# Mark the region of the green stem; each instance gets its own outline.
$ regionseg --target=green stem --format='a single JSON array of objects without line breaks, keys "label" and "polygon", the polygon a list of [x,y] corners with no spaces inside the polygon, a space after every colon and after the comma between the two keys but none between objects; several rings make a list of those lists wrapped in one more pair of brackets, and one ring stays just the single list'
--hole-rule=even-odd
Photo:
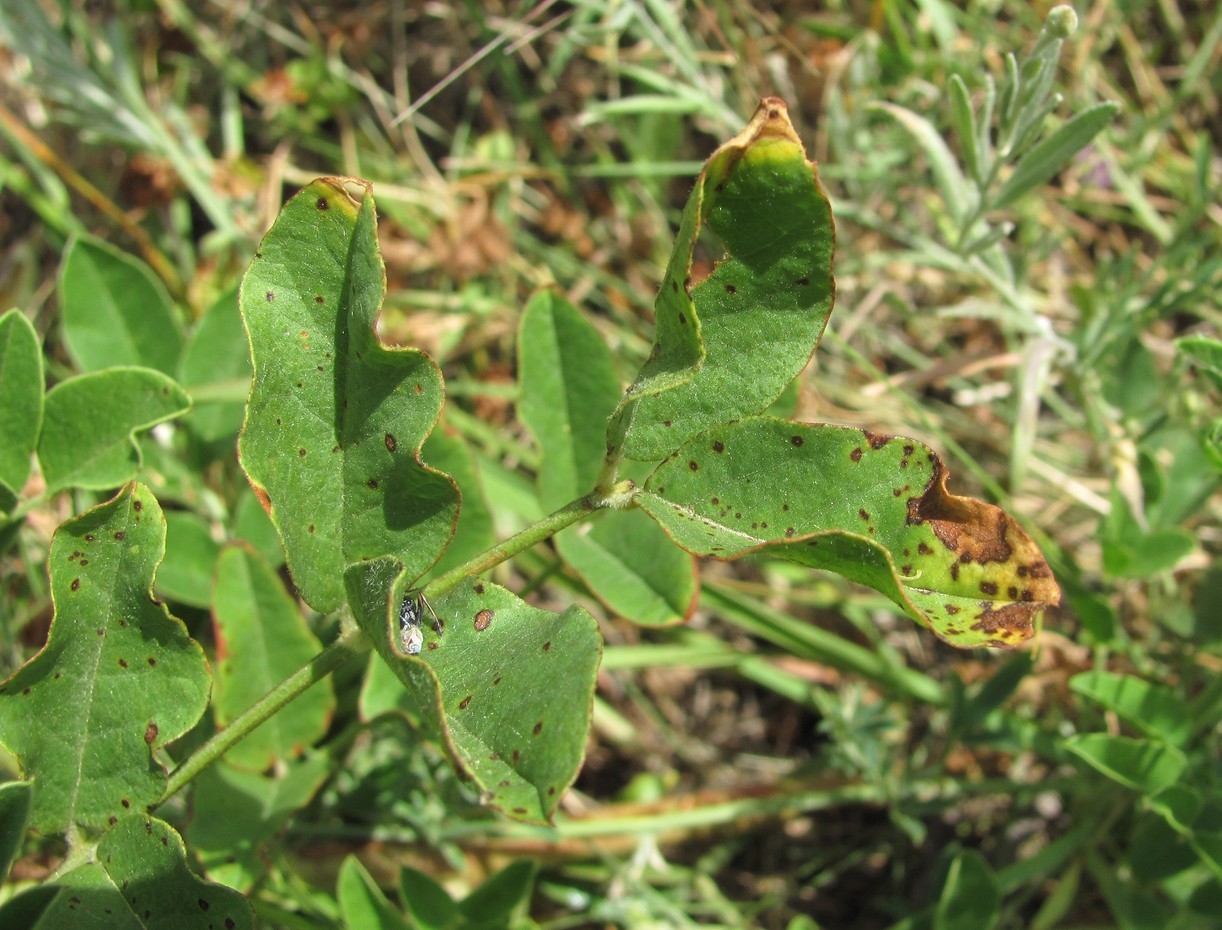
[{"label": "green stem", "polygon": [[221,757],[235,744],[315,683],[333,672],[350,660],[365,654],[373,647],[367,636],[356,627],[341,633],[339,638],[301,668],[270,691],[197,750],[170,775],[160,803],[164,803],[210,764]]},{"label": "green stem", "polygon": [[590,494],[569,503],[525,528],[498,545],[445,573],[427,585],[423,591],[428,598],[440,597],[458,585],[465,578],[483,573],[519,553],[547,539],[596,510],[612,505],[598,494]]}]

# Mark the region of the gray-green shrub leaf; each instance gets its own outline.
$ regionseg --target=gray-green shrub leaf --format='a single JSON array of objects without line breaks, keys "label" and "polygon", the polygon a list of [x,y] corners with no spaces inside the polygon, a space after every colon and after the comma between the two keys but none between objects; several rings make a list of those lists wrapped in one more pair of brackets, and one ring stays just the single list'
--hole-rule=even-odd
[{"label": "gray-green shrub leaf", "polygon": [[1093,106],[1074,116],[1023,156],[1002,186],[992,198],[990,205],[993,209],[1000,209],[1010,205],[1024,194],[1049,180],[1078,152],[1087,146],[1113,119],[1119,110],[1117,103],[1109,102]]}]

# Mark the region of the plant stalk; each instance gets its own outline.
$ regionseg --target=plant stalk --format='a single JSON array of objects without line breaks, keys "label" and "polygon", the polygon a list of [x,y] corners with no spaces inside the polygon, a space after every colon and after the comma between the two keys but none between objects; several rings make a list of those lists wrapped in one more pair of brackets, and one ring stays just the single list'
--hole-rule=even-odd
[{"label": "plant stalk", "polygon": [[372,647],[370,640],[359,628],[353,627],[346,630],[332,643],[300,669],[284,680],[198,749],[171,774],[159,803],[164,803],[209,765],[221,757],[234,745],[311,686],[351,660],[368,652]]}]

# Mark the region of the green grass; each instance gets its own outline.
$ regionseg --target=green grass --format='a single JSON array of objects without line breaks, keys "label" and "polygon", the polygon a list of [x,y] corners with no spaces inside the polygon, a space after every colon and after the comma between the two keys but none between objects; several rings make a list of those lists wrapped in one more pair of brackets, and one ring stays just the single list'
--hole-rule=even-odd
[{"label": "green grass", "polygon": [[[549,610],[580,602],[595,612],[607,641],[586,764],[553,830],[490,815],[403,714],[364,719],[357,670],[340,671],[334,723],[317,748],[327,774],[313,800],[292,811],[252,900],[266,927],[336,926],[336,879],[349,852],[392,892],[401,863],[426,871],[460,897],[513,860],[537,861],[534,883],[512,926],[923,928],[1149,926],[1206,929],[1222,919],[1222,798],[1218,766],[1222,690],[1220,376],[1176,346],[1187,335],[1218,338],[1222,289],[1222,210],[1218,207],[1222,13],[1203,3],[1086,4],[1060,55],[1050,129],[1103,100],[1121,105],[1116,121],[1052,180],[988,215],[1004,266],[970,245],[925,148],[879,104],[900,105],[930,121],[962,165],[950,102],[954,74],[977,103],[1009,51],[1023,59],[1043,22],[1032,4],[916,2],[759,6],[718,0],[683,6],[652,0],[556,6],[392,3],[338,10],[318,19],[230,3],[118,2],[111,18],[62,3],[55,21],[37,26],[34,0],[17,0],[1,11],[0,308],[20,307],[42,338],[52,383],[72,373],[54,294],[59,260],[69,236],[87,230],[154,265],[190,324],[235,283],[286,196],[319,175],[357,175],[374,182],[390,288],[382,323],[386,339],[425,348],[444,370],[448,426],[473,450],[499,539],[538,517],[532,483],[538,455],[514,408],[515,333],[523,306],[538,286],[556,282],[595,322],[628,379],[650,350],[652,305],[684,199],[702,161],[745,122],[764,93],[782,96],[830,195],[837,220],[837,304],[821,349],[791,400],[797,417],[915,435],[942,449],[958,488],[1005,506],[1042,544],[1067,595],[1032,646],[1016,654],[954,652],[917,628],[878,594],[781,563],[707,564],[699,608],[686,626],[649,630],[606,613],[550,547],[536,547],[492,577]],[[3,677],[37,651],[52,613],[44,565],[54,525],[108,496],[81,491],[45,499],[31,486],[25,522],[1,527]],[[162,453],[147,440],[146,476],[163,504],[226,527],[245,487],[231,434],[206,443],[177,432]],[[1176,789],[1127,783],[1075,752],[1074,736],[1118,734],[1183,756]],[[1161,686],[1190,722],[1174,746],[1118,698],[1095,699],[1069,680],[1094,669]],[[27,837],[9,888],[59,864],[55,844]],[[171,604],[213,652],[206,609]],[[336,635],[332,618],[314,618],[323,643]],[[437,87],[408,120],[394,119]],[[182,828],[186,810],[159,812]],[[964,917],[965,901],[993,919]]]}]

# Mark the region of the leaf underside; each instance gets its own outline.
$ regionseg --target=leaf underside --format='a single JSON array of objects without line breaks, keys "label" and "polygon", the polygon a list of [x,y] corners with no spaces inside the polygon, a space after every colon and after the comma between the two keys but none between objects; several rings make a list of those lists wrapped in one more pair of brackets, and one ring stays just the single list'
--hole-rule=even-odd
[{"label": "leaf underside", "polygon": [[656,468],[636,501],[683,547],[696,554],[731,560],[755,551],[830,570],[879,590],[945,641],[960,647],[1017,645],[1032,635],[1037,614],[1060,601],[1060,591],[1039,549],[1009,515],[991,504],[952,495],[946,489],[947,470],[936,454],[917,441],[838,426],[798,423],[760,416],[706,430]]}]

